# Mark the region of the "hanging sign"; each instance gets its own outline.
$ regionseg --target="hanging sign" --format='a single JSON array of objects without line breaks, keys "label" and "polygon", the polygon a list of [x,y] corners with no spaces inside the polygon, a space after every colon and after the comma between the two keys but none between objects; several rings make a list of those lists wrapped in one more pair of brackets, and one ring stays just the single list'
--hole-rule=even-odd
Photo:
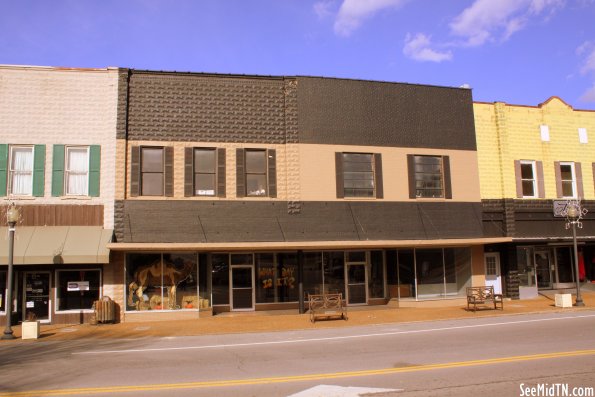
[{"label": "hanging sign", "polygon": [[89,289],[89,282],[87,281],[80,281],[76,282],[68,282],[67,287],[67,291],[88,291]]},{"label": "hanging sign", "polygon": [[568,203],[568,201],[566,200],[554,200],[553,203],[553,213],[554,217],[566,217],[566,211]]}]

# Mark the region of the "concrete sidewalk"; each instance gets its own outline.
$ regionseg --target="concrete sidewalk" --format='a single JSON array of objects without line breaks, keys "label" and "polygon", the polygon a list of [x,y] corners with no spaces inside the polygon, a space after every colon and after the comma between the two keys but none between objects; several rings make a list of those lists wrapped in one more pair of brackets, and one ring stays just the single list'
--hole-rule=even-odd
[{"label": "concrete sidewalk", "polygon": [[[298,314],[294,311],[283,311],[230,313],[191,320],[148,322],[135,322],[93,325],[88,324],[74,325],[41,325],[40,341],[91,339],[132,339],[148,337],[188,336],[195,335],[282,331],[301,329],[318,329],[379,324],[413,322],[452,319],[464,319],[535,313],[547,313],[591,310],[595,309],[595,291],[584,291],[582,295],[585,304],[583,308],[563,308],[555,307],[553,294],[543,295],[531,300],[504,300],[504,310],[483,309],[476,312],[467,311],[465,305],[449,307],[415,308],[398,308],[387,306],[372,306],[348,308],[348,320],[322,320],[311,324],[309,314]],[[0,340],[0,343],[35,343],[37,340],[21,340],[21,325],[13,326],[14,334],[19,339],[11,341]]]}]

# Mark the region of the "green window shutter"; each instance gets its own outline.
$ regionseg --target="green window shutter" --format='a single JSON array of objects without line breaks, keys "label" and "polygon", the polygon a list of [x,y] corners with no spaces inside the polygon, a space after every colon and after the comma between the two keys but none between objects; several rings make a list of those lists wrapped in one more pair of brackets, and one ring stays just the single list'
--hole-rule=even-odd
[{"label": "green window shutter", "polygon": [[101,157],[101,149],[100,145],[91,145],[89,149],[89,179],[88,192],[89,196],[94,197],[100,197],[100,179]]},{"label": "green window shutter", "polygon": [[65,145],[54,145],[53,148],[52,173],[52,196],[57,197],[62,196],[64,192],[64,176],[65,154]]},{"label": "green window shutter", "polygon": [[8,144],[0,144],[0,196],[7,196],[7,179],[8,157]]},{"label": "green window shutter", "polygon": [[32,195],[36,197],[44,197],[45,179],[45,158],[46,154],[45,149],[46,149],[45,145],[35,145],[34,148],[33,180],[33,188]]}]

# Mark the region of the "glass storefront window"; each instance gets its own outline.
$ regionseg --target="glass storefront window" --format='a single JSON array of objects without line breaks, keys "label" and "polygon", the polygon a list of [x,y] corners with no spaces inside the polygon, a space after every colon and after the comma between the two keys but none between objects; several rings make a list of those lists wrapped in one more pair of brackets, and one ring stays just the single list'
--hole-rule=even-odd
[{"label": "glass storefront window", "polygon": [[272,303],[276,302],[277,271],[274,259],[274,254],[256,254],[256,300],[257,303]]},{"label": "glass storefront window", "polygon": [[211,306],[211,273],[211,266],[208,260],[208,254],[199,254],[199,305],[201,309],[210,308]]},{"label": "glass storefront window", "polygon": [[534,256],[534,252],[533,247],[517,247],[517,260],[519,280],[519,286],[530,287],[535,286],[535,273]]},{"label": "glass storefront window", "polygon": [[571,247],[556,247],[556,262],[558,274],[558,283],[574,283],[573,258]]},{"label": "glass storefront window", "polygon": [[444,294],[444,271],[443,254],[442,249],[419,249],[415,251],[416,259],[417,272],[416,272],[418,280],[417,284],[418,290],[418,298],[439,297]]},{"label": "glass storefront window", "polygon": [[397,250],[387,250],[385,254],[386,256],[386,273],[388,293],[388,298],[398,298],[398,283],[397,260]]},{"label": "glass storefront window", "polygon": [[453,296],[465,296],[467,287],[471,286],[471,251],[467,248],[445,248],[444,251],[445,273],[445,285],[446,295]]},{"label": "glass storefront window", "polygon": [[324,293],[342,293],[345,298],[345,279],[344,256],[344,251],[339,251],[337,252],[323,252],[324,264]]},{"label": "glass storefront window", "polygon": [[262,254],[256,254],[256,275],[257,279],[256,294],[256,303],[271,303],[294,302],[298,301],[297,258],[295,253],[273,254],[266,253]]},{"label": "glass storefront window", "polygon": [[196,309],[201,305],[198,295],[198,270],[197,255],[193,253],[189,254],[183,253],[168,253],[164,254],[127,254],[126,270],[128,289],[127,310],[174,310],[191,308]]},{"label": "glass storefront window", "polygon": [[323,294],[323,289],[322,252],[308,252],[303,254],[304,264],[303,274],[304,278],[303,282],[304,286],[305,300],[308,294]]},{"label": "glass storefront window", "polygon": [[212,268],[212,289],[213,305],[224,305],[229,304],[229,254],[213,254],[211,258]]},{"label": "glass storefront window", "polygon": [[98,300],[100,296],[101,274],[100,270],[58,270],[56,284],[57,288],[56,293],[56,310],[59,311],[92,309],[94,301]]},{"label": "glass storefront window", "polygon": [[398,273],[399,281],[398,286],[399,298],[405,298],[416,297],[416,292],[415,259],[414,250],[410,249],[411,250],[398,250]]},{"label": "glass storefront window", "polygon": [[368,279],[369,297],[372,298],[385,298],[384,289],[384,258],[383,251],[371,251],[370,255],[371,259],[370,268],[369,281]]}]

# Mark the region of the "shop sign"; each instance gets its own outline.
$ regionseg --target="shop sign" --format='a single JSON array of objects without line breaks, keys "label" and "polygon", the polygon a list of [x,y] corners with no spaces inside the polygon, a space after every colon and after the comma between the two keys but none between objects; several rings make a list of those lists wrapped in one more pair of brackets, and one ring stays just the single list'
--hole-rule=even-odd
[{"label": "shop sign", "polygon": [[80,281],[76,282],[68,282],[67,287],[67,291],[89,291],[89,281]]},{"label": "shop sign", "polygon": [[566,217],[566,212],[568,204],[568,200],[554,200],[553,203],[553,211],[554,217]]}]

